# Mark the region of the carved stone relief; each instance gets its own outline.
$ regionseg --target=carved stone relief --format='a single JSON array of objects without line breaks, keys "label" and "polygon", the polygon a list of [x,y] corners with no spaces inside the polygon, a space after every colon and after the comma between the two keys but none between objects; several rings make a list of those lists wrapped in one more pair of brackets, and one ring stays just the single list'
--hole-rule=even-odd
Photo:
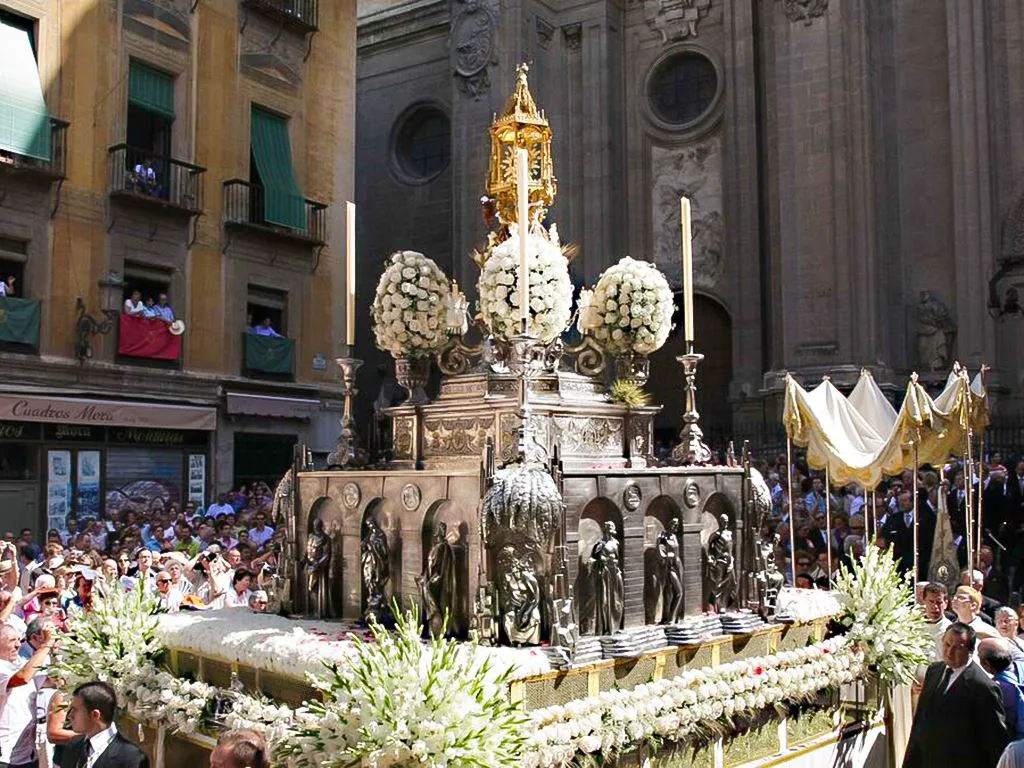
[{"label": "carved stone relief", "polygon": [[426,455],[446,455],[453,454],[462,455],[479,454],[483,449],[487,437],[493,435],[494,419],[467,417],[431,420],[426,421],[424,427],[424,451]]},{"label": "carved stone relief", "polygon": [[593,417],[556,417],[555,423],[560,439],[563,455],[583,455],[594,456],[599,455],[616,456],[621,455],[623,440],[623,424],[622,419]]},{"label": "carved stone relief", "polygon": [[413,418],[396,418],[394,421],[394,447],[396,458],[401,459],[409,459],[413,458],[414,437]]},{"label": "carved stone relief", "polygon": [[494,0],[456,0],[453,10],[454,19],[451,26],[451,44],[452,68],[457,79],[460,91],[474,99],[478,99],[490,89],[489,67],[497,62],[495,54],[498,11]]},{"label": "carved stone relief", "polygon": [[644,14],[648,25],[661,36],[661,44],[697,37],[698,33],[697,24],[710,12],[711,0],[643,0]]},{"label": "carved stone relief", "polygon": [[788,19],[793,22],[802,22],[808,26],[812,23],[814,19],[823,16],[828,6],[828,0],[783,0],[784,11]]},{"label": "carved stone relief", "polygon": [[681,256],[680,197],[685,196],[691,199],[692,213],[694,283],[698,288],[712,289],[718,285],[724,271],[723,256],[724,229],[723,214],[721,139],[717,136],[680,148],[652,147],[651,170],[654,183],[651,195],[653,214],[655,261],[674,287],[682,287]]},{"label": "carved stone relief", "polygon": [[563,37],[567,49],[571,51],[580,51],[582,42],[582,26],[579,22],[573,24],[567,25],[562,28]]}]

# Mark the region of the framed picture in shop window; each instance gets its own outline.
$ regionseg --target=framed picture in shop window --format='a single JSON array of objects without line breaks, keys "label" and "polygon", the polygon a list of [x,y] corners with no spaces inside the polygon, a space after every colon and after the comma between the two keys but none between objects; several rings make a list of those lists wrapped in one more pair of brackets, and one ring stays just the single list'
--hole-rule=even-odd
[{"label": "framed picture in shop window", "polygon": [[206,462],[206,456],[202,454],[190,454],[188,457],[188,501],[195,503],[197,509],[205,508]]},{"label": "framed picture in shop window", "polygon": [[70,510],[71,494],[71,452],[63,450],[47,451],[47,494],[46,498],[48,527],[63,530]]},{"label": "framed picture in shop window", "polygon": [[76,502],[77,514],[80,519],[98,517],[100,513],[100,477],[101,455],[99,450],[82,450],[77,452],[77,479]]}]

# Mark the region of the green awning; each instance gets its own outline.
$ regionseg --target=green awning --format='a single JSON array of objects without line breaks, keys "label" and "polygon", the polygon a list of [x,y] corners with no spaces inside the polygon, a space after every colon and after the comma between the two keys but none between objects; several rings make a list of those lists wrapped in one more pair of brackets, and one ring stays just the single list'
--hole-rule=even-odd
[{"label": "green awning", "polygon": [[9,297],[0,297],[0,342],[21,343],[36,349],[39,345],[41,305],[39,300]]},{"label": "green awning", "polygon": [[294,176],[287,124],[286,120],[254,106],[251,115],[251,150],[263,186],[264,204],[263,217],[267,222],[299,230],[306,230],[305,203]]},{"label": "green awning", "polygon": [[51,160],[51,148],[50,117],[46,107],[30,33],[26,30],[0,20],[0,90],[0,149],[19,155],[46,161]]},{"label": "green awning", "polygon": [[252,333],[243,333],[245,368],[249,371],[285,375],[293,373],[294,365],[294,341],[288,338],[267,336],[262,336]]},{"label": "green awning", "polygon": [[132,60],[130,64],[128,100],[130,104],[170,119],[174,120],[174,80],[172,76]]}]

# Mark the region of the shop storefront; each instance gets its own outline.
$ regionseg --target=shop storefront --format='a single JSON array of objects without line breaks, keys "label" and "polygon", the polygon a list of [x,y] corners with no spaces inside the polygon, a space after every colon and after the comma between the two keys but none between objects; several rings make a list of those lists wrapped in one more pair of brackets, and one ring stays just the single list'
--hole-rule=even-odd
[{"label": "shop storefront", "polygon": [[204,506],[208,500],[210,481],[210,449],[217,422],[216,409],[136,402],[44,397],[39,395],[0,395],[0,499],[5,531],[22,526],[62,528],[68,517],[94,518],[103,510],[153,510],[188,501]]}]

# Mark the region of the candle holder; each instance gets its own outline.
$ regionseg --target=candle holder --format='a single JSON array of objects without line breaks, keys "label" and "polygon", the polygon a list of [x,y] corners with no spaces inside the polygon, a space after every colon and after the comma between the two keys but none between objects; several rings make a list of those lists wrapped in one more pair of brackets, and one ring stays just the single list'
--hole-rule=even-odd
[{"label": "candle holder", "polygon": [[340,423],[341,431],[335,451],[330,454],[327,459],[328,466],[333,468],[354,469],[365,467],[369,461],[369,455],[362,441],[352,414],[352,400],[358,393],[356,386],[356,372],[364,361],[348,357],[335,360],[342,372],[342,394],[344,398],[343,412]]},{"label": "candle holder", "polygon": [[676,357],[683,367],[685,400],[684,425],[680,434],[680,444],[675,447],[672,453],[673,464],[696,465],[708,464],[711,460],[711,452],[703,440],[703,433],[699,426],[699,413],[696,406],[696,374],[698,365],[705,356],[692,352]]}]

